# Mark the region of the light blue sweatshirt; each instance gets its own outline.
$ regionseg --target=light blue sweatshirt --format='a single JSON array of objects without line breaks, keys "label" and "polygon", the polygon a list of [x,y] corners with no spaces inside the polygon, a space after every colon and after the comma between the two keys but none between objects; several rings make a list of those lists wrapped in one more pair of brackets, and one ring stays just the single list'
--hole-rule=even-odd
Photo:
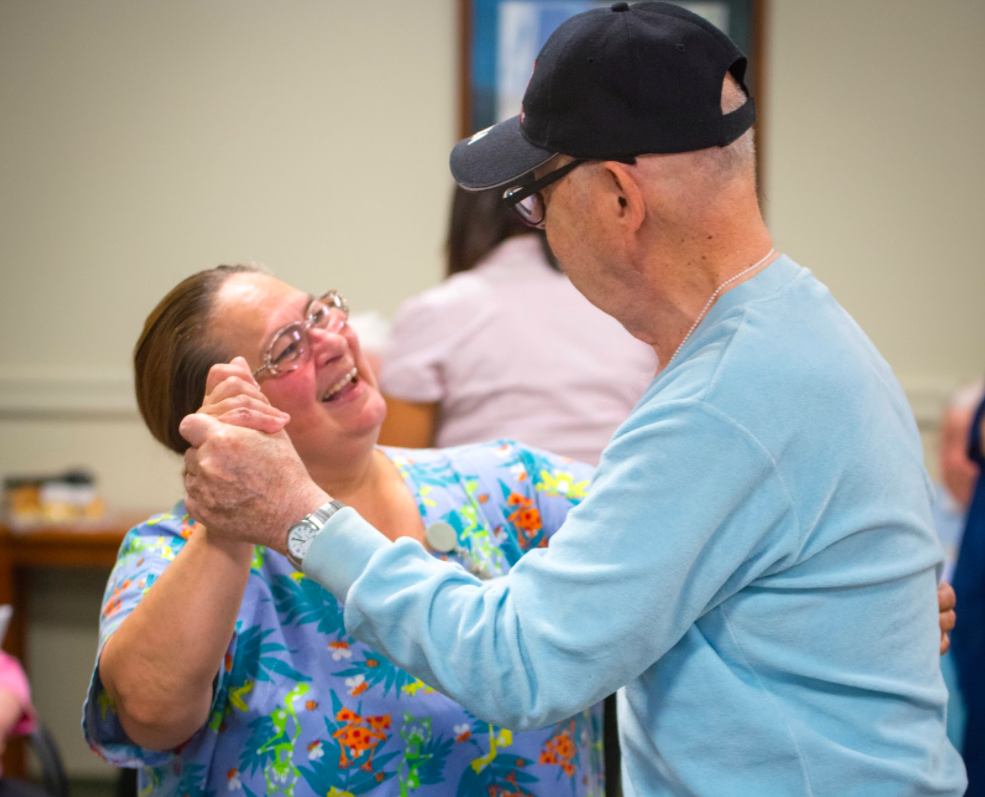
[{"label": "light blue sweatshirt", "polygon": [[539,727],[576,713],[618,688],[625,791],[630,795],[813,795],[960,795],[966,782],[962,762],[945,735],[946,692],[940,672],[936,586],[943,557],[930,520],[930,488],[914,418],[891,370],[862,331],[810,273],[783,256],[758,275],[723,295],[671,365],[659,375],[607,448],[586,500],[571,513],[549,548],[528,553],[505,578],[483,583],[456,566],[440,562],[409,538],[392,543],[348,508],[338,513],[314,540],[304,570],[345,602],[346,631],[487,720],[517,729]]}]

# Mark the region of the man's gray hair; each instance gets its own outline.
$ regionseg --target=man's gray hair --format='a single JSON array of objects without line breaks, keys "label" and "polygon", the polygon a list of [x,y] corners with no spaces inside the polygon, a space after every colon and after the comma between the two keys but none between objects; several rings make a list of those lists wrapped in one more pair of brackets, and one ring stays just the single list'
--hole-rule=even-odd
[{"label": "man's gray hair", "polygon": [[[730,176],[741,171],[750,170],[754,172],[755,154],[754,130],[751,128],[726,147],[712,148],[707,151],[716,168],[724,175]],[[730,74],[726,76],[723,86],[721,104],[722,112],[726,114],[736,110],[746,103],[749,99]]]}]

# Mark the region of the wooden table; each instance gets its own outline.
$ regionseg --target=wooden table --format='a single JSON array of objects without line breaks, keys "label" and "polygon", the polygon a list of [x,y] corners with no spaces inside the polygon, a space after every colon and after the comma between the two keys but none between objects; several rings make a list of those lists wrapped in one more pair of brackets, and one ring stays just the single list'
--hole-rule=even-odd
[{"label": "wooden table", "polygon": [[[149,516],[148,514],[130,516],[92,528],[76,529],[69,526],[60,526],[16,533],[0,524],[0,604],[11,604],[15,610],[3,644],[4,650],[16,657],[29,669],[29,652],[26,645],[26,630],[29,619],[28,590],[31,568],[98,568],[108,570],[114,565],[119,547],[128,529],[133,525]],[[13,739],[8,744],[3,759],[3,770],[5,774],[22,777],[26,770],[24,740]]]}]

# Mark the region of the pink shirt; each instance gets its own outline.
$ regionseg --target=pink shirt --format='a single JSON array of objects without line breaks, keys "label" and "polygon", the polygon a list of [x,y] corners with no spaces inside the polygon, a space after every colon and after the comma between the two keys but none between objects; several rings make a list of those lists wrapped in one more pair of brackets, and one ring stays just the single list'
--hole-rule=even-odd
[{"label": "pink shirt", "polygon": [[[0,650],[0,690],[11,692],[22,705],[22,716],[12,729],[11,735],[19,735],[31,732],[35,727],[34,711],[30,701],[30,693],[28,683],[24,673],[18,661]],[[0,775],[2,775],[2,768],[0,768]]]},{"label": "pink shirt", "polygon": [[404,303],[394,320],[390,346],[382,363],[381,388],[393,398],[422,403],[440,402],[440,425],[435,444],[442,447],[507,437],[582,461],[597,464],[600,453],[652,379],[658,362],[652,348],[632,337],[619,323],[590,304],[566,279],[546,264],[537,236],[528,235],[507,239],[471,271],[460,273]]}]

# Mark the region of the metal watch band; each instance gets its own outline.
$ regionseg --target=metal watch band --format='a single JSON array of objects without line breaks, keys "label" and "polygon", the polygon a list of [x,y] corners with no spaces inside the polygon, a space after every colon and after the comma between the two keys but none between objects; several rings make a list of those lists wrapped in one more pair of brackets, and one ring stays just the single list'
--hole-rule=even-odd
[{"label": "metal watch band", "polygon": [[[324,526],[333,515],[346,506],[342,502],[333,499],[320,507],[297,523],[291,526],[287,533],[289,538],[293,529],[302,524],[308,525],[314,533],[305,548],[306,552],[315,536]],[[287,557],[290,563],[298,570],[302,570],[303,556],[299,558],[294,556],[290,548],[290,540],[288,540]]]}]

